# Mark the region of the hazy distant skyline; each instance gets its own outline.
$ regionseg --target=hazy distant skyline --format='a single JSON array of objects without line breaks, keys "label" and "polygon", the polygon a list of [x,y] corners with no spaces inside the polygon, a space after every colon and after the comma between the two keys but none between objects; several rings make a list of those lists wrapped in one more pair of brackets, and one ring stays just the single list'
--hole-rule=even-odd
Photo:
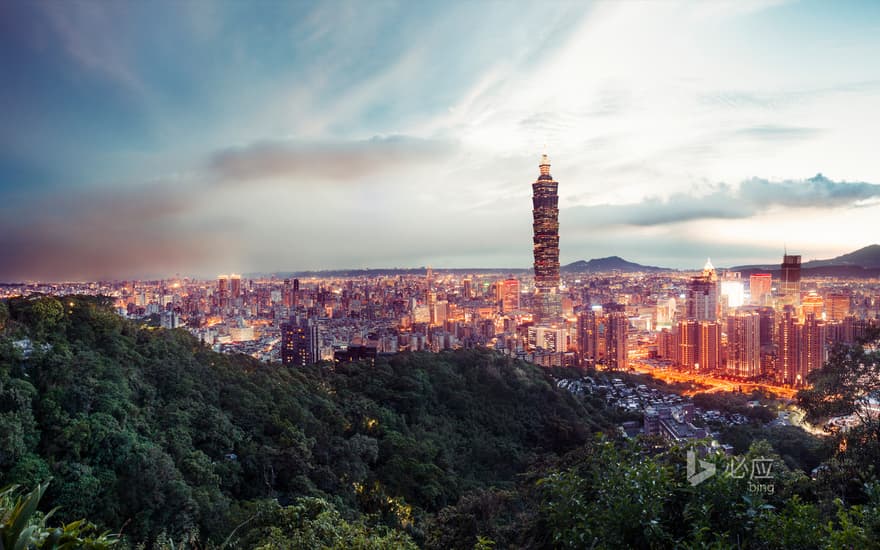
[{"label": "hazy distant skyline", "polygon": [[531,189],[545,145],[560,187],[560,262],[616,255],[647,265],[698,269],[710,255],[716,266],[776,262],[784,246],[807,259],[829,258],[878,241],[873,228],[880,214],[880,165],[875,158],[880,122],[880,4],[873,2],[419,2],[225,3],[195,2],[9,2],[0,3],[0,101],[4,118],[0,138],[0,280],[117,278],[369,267],[528,267],[531,263]]}]

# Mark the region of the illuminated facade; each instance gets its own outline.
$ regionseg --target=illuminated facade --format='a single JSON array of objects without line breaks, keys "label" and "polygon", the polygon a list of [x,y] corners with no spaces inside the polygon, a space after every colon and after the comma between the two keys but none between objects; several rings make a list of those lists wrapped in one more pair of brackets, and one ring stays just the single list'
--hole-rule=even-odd
[{"label": "illuminated facade", "polygon": [[228,307],[229,297],[229,279],[228,275],[219,275],[217,279],[217,306],[222,309]]},{"label": "illuminated facade", "polygon": [[737,310],[727,318],[728,351],[727,374],[738,378],[749,379],[757,378],[761,373],[761,320],[760,315],[757,311]]},{"label": "illuminated facade", "polygon": [[777,330],[778,340],[776,378],[779,383],[793,385],[796,381],[799,358],[799,345],[797,317],[793,306],[785,306],[781,313]]},{"label": "illuminated facade", "polygon": [[812,291],[803,297],[801,315],[805,320],[809,315],[813,315],[816,319],[824,319],[824,298],[814,291]]},{"label": "illuminated facade", "polygon": [[306,366],[314,363],[320,359],[318,350],[319,336],[317,324],[302,320],[291,319],[290,321],[281,325],[282,346],[281,351],[281,364],[297,366]]},{"label": "illuminated facade", "polygon": [[241,297],[241,276],[237,274],[232,274],[229,279],[230,287],[231,299],[235,300]]},{"label": "illuminated facade", "polygon": [[825,361],[826,324],[811,313],[806,318],[800,329],[800,342],[799,350],[800,354],[797,375],[795,381],[797,385],[806,385],[808,375],[815,370],[821,369]]},{"label": "illuminated facade", "polygon": [[598,327],[598,317],[601,316],[601,308],[597,314],[596,309],[588,309],[578,314],[577,335],[577,346],[581,364],[592,364],[597,360],[598,354],[598,343],[597,339]]},{"label": "illuminated facade", "polygon": [[850,313],[851,300],[849,294],[830,294],[827,298],[827,303],[828,317],[833,321],[843,321]]},{"label": "illuminated facade", "polygon": [[800,306],[801,270],[801,256],[785,254],[781,266],[780,304],[784,305]]},{"label": "illuminated facade", "polygon": [[766,305],[766,297],[770,295],[772,286],[772,278],[771,274],[756,273],[751,275],[749,284],[750,290],[750,303],[753,305]]},{"label": "illuminated facade", "polygon": [[498,282],[499,294],[498,300],[501,305],[501,312],[508,313],[520,309],[520,282],[516,279],[511,278],[506,280]]},{"label": "illuminated facade", "polygon": [[708,259],[701,275],[692,278],[688,285],[687,304],[687,319],[699,321],[716,321],[718,317],[718,283],[716,271]]},{"label": "illuminated facade", "polygon": [[534,256],[535,290],[533,313],[538,323],[552,323],[561,320],[561,298],[559,292],[560,277],[559,268],[558,183],[550,176],[550,160],[545,153],[541,159],[539,178],[532,184],[533,192],[533,242]]},{"label": "illuminated facade", "polygon": [[744,285],[739,272],[726,272],[720,283],[720,294],[725,308],[734,309],[744,305]]},{"label": "illuminated facade", "polygon": [[708,321],[703,321],[699,323],[698,341],[698,364],[694,368],[704,373],[717,371],[721,365],[720,355],[721,347],[721,326],[718,322]]},{"label": "illuminated facade", "polygon": [[624,312],[620,311],[616,311],[609,314],[607,318],[605,335],[606,337],[606,358],[605,362],[608,368],[615,369],[626,370],[628,366],[628,349],[627,344],[629,321]]}]

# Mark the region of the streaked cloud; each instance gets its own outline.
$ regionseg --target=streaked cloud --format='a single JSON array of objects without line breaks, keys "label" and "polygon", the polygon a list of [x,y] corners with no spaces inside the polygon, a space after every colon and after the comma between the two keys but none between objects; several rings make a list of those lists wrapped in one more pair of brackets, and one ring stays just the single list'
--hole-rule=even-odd
[{"label": "streaked cloud", "polygon": [[774,141],[782,141],[808,139],[814,138],[821,134],[822,130],[818,128],[814,128],[766,124],[743,128],[736,131],[742,136],[759,140]]}]

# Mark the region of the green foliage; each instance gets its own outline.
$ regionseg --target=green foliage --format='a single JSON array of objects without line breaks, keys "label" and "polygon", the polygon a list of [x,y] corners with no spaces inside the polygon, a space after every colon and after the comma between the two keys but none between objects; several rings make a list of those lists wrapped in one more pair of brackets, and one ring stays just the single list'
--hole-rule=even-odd
[{"label": "green foliage", "polygon": [[[700,459],[716,463],[717,473],[693,487],[686,478],[684,448],[674,446],[657,448],[645,441],[622,445],[601,439],[577,455],[573,466],[551,474],[539,482],[545,494],[541,500],[542,529],[546,529],[552,546],[563,548],[731,548],[859,548],[876,547],[880,538],[880,501],[876,484],[864,485],[862,491],[867,503],[846,507],[841,500],[809,502],[798,492],[808,480],[801,474],[788,470],[766,442],[755,443],[746,454],[739,457],[728,457],[711,452]],[[748,465],[752,459],[771,460],[773,464],[771,475],[759,482],[746,476],[738,478],[724,467],[741,460]]]},{"label": "green foliage", "polygon": [[587,448],[581,462],[573,468],[551,474],[539,482],[544,490],[543,512],[551,534],[551,541],[554,546],[569,548],[593,547],[599,544],[611,547],[647,547],[665,544],[671,541],[671,532],[661,519],[667,515],[667,501],[672,499],[675,487],[673,471],[667,464],[640,455],[633,449],[622,450],[613,442],[602,438]]},{"label": "green foliage", "polygon": [[458,548],[467,549],[474,547],[489,548],[496,544],[501,548],[528,546],[528,542],[522,535],[528,531],[527,525],[535,518],[536,507],[527,499],[527,487],[518,487],[517,490],[482,489],[469,492],[462,496],[456,504],[445,508],[429,520],[426,529],[425,547],[438,550]]},{"label": "green foliage", "polygon": [[[39,297],[9,301],[0,337],[0,482],[38,488],[26,497],[8,489],[2,493],[3,549],[19,543],[42,549],[47,541],[100,548],[116,541],[76,518],[85,517],[122,535],[122,542],[142,548],[409,548],[592,548],[858,548],[876,546],[880,536],[880,494],[873,469],[880,456],[880,424],[871,420],[837,438],[832,448],[796,428],[764,427],[758,423],[725,431],[738,456],[733,459],[704,447],[700,458],[715,463],[719,473],[693,487],[687,478],[687,448],[650,438],[622,441],[594,434],[612,432],[617,417],[599,401],[558,390],[549,371],[484,350],[403,354],[368,365],[312,366],[301,370],[259,363],[246,356],[214,354],[184,331],[145,328],[118,318],[104,299]],[[853,409],[864,394],[856,395],[856,380],[874,356],[856,349],[825,373],[831,378],[801,400],[814,414]],[[774,471],[756,489],[747,478],[723,473],[732,460],[771,460]],[[702,405],[736,412],[745,406],[745,396],[708,396]],[[852,398],[832,393],[834,380],[850,383]],[[11,339],[28,338],[33,344],[27,354],[13,347]],[[54,530],[45,526],[50,514],[67,524]],[[803,474],[821,463],[815,480]],[[52,487],[39,484],[52,476]]]},{"label": "green foliage", "polygon": [[214,354],[183,330],[154,330],[125,321],[109,310],[107,300],[85,297],[39,297],[9,301],[10,325],[35,344],[26,358],[0,335],[0,482],[33,485],[51,476],[55,479],[44,500],[65,521],[84,516],[115,531],[123,528],[127,540],[147,542],[199,540],[218,545],[239,522],[243,503],[276,499],[284,504],[305,497],[324,499],[347,517],[368,516],[388,526],[407,530],[420,539],[424,518],[458,501],[464,493],[494,486],[513,487],[517,476],[536,460],[569,451],[586,441],[590,431],[611,426],[601,409],[557,389],[548,373],[533,365],[505,358],[486,350],[401,355],[377,361],[375,365],[318,366],[301,369],[262,364],[248,357]]},{"label": "green foliage", "polygon": [[8,306],[5,301],[0,301],[0,330],[5,329],[7,323],[10,315]]},{"label": "green foliage", "polygon": [[32,492],[25,495],[19,494],[18,486],[12,485],[0,490],[0,548],[13,550],[34,549],[58,550],[75,549],[101,550],[109,548],[117,543],[117,539],[105,533],[100,533],[94,525],[83,520],[74,521],[58,527],[50,527],[46,524],[53,513],[43,514],[38,511],[37,507],[46,490],[48,483],[38,485]]},{"label": "green foliage", "polygon": [[276,502],[266,506],[261,510],[258,522],[241,542],[242,546],[270,550],[292,550],[331,549],[346,550],[352,548],[362,550],[413,550],[417,547],[409,536],[400,531],[380,526],[371,526],[361,520],[353,522],[345,520],[337,510],[325,500],[317,498],[299,498],[292,505],[281,507]]},{"label": "green foliage", "polygon": [[[880,352],[876,351],[876,346],[868,348],[861,345],[853,346],[838,345],[832,351],[823,368],[810,373],[809,380],[812,386],[797,393],[798,404],[806,413],[806,419],[814,423],[823,421],[830,417],[855,413],[861,416],[864,421],[868,419],[863,407],[867,400],[880,390]],[[873,335],[874,343],[877,344],[877,335]]]},{"label": "green foliage", "polygon": [[789,468],[796,469],[809,473],[823,462],[831,458],[833,451],[833,446],[831,441],[811,435],[798,426],[763,426],[749,425],[745,426],[730,426],[722,429],[720,441],[733,446],[734,453],[741,454],[746,452],[755,440],[766,440],[781,457]]}]

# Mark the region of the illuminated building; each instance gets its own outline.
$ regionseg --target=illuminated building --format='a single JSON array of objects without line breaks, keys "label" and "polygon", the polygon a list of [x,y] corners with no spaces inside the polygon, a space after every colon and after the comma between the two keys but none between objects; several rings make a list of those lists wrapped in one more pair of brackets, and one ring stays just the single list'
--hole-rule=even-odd
[{"label": "illuminated building", "polygon": [[628,368],[628,351],[627,344],[629,321],[624,312],[620,311],[615,311],[608,314],[606,322],[605,338],[606,342],[606,354],[605,363],[609,368],[624,370]]},{"label": "illuminated building", "polygon": [[597,314],[597,310],[589,309],[578,314],[577,329],[577,344],[579,356],[582,364],[592,364],[597,358],[598,353],[597,332],[597,318],[601,313]]},{"label": "illuminated building", "polygon": [[688,285],[687,302],[687,319],[699,321],[717,321],[718,311],[718,285],[716,271],[708,259],[701,275],[692,278]]},{"label": "illuminated building", "polygon": [[658,328],[669,328],[674,319],[676,310],[676,303],[675,299],[670,297],[671,298],[663,298],[658,300],[656,308],[656,324]]},{"label": "illuminated building", "polygon": [[789,305],[796,306],[800,305],[801,255],[794,255],[784,254],[783,262],[781,265],[781,280],[779,292],[780,302],[782,306]]},{"label": "illuminated building", "polygon": [[675,358],[675,363],[688,369],[694,369],[699,361],[698,349],[699,333],[698,323],[693,320],[682,320],[676,325],[676,329],[674,333],[674,339],[676,351]]},{"label": "illuminated building", "polygon": [[430,290],[426,290],[426,299],[425,301],[428,308],[430,324],[433,326],[437,326],[436,317],[436,311],[435,307],[436,301],[436,292],[434,292]]},{"label": "illuminated building", "polygon": [[713,372],[719,369],[721,365],[720,357],[721,345],[721,327],[719,323],[712,321],[701,321],[699,325],[697,352],[698,364],[695,368],[701,372]]},{"label": "illuminated building", "polygon": [[776,378],[779,383],[793,385],[796,380],[799,358],[799,344],[798,329],[796,313],[792,305],[783,306],[778,325],[777,334],[777,351]]},{"label": "illuminated building", "polygon": [[718,369],[720,365],[721,332],[719,323],[710,321],[698,321],[691,319],[680,321],[675,327],[673,338],[674,346],[677,351],[674,359],[677,364],[691,370],[703,372],[710,372]]},{"label": "illuminated building", "polygon": [[726,307],[732,309],[740,307],[744,304],[744,285],[739,272],[726,272],[723,277],[720,283],[720,293],[723,299],[726,299]]},{"label": "illuminated building", "polygon": [[468,300],[472,299],[473,297],[472,280],[469,278],[467,278],[462,281],[462,294],[465,299]]},{"label": "illuminated building", "polygon": [[219,275],[217,281],[218,295],[218,299],[217,304],[220,308],[224,308],[228,305],[229,291],[229,277],[226,275]]},{"label": "illuminated building", "polygon": [[520,282],[516,279],[511,278],[498,283],[501,289],[500,296],[501,310],[506,313],[520,309]]},{"label": "illuminated building", "polygon": [[435,326],[443,326],[446,322],[449,316],[448,302],[444,300],[434,301],[431,310],[431,324]]},{"label": "illuminated building", "polygon": [[231,298],[234,300],[241,296],[241,276],[237,274],[231,274],[229,280],[230,286],[230,290]]},{"label": "illuminated building", "polygon": [[529,339],[537,349],[548,352],[559,353],[567,351],[567,337],[566,330],[558,328],[543,326],[531,326],[529,329]]},{"label": "illuminated building", "polygon": [[351,344],[333,351],[333,361],[337,364],[343,363],[366,362],[374,366],[378,354],[376,345],[370,344]]},{"label": "illuminated building", "polygon": [[659,358],[666,359],[674,359],[675,355],[674,344],[674,334],[667,328],[662,328],[657,335],[657,354]]},{"label": "illuminated building", "polygon": [[550,163],[546,153],[541,159],[539,178],[532,184],[533,192],[533,237],[535,292],[533,313],[537,323],[551,323],[559,321],[561,317],[561,298],[559,294],[560,277],[559,272],[558,184],[550,174]]},{"label": "illuminated building", "polygon": [[762,375],[766,375],[775,373],[777,355],[776,345],[776,312],[774,308],[769,306],[765,306],[757,309],[760,320],[760,338],[761,360],[761,369]]},{"label": "illuminated building", "polygon": [[281,325],[282,344],[281,353],[282,363],[286,365],[305,366],[315,363],[319,359],[318,346],[318,325],[304,320],[297,321],[292,318],[290,321]]},{"label": "illuminated building", "polygon": [[772,286],[772,278],[771,274],[759,274],[751,274],[749,283],[750,289],[750,303],[753,305],[767,305],[766,301],[771,292]]},{"label": "illuminated building", "polygon": [[828,319],[835,321],[842,321],[850,314],[850,296],[846,294],[829,294],[826,298],[828,315]]},{"label": "illuminated building", "polygon": [[282,300],[283,306],[288,308],[292,306],[293,302],[291,283],[290,279],[284,279],[282,289]]},{"label": "illuminated building", "polygon": [[745,379],[752,379],[758,377],[761,373],[761,319],[759,313],[755,311],[738,310],[727,317],[728,357],[726,370],[729,375]]},{"label": "illuminated building", "polygon": [[823,319],[824,309],[824,299],[814,291],[812,291],[803,298],[802,303],[802,315],[805,320],[809,315],[813,315],[817,319]]},{"label": "illuminated building", "polygon": [[418,305],[412,308],[412,317],[413,323],[422,324],[428,324],[431,322],[432,314],[431,308],[426,305]]},{"label": "illuminated building", "polygon": [[821,369],[825,361],[826,324],[814,315],[810,314],[805,317],[804,323],[800,326],[799,359],[798,371],[795,382],[798,385],[806,384],[809,373],[815,370]]},{"label": "illuminated building", "polygon": [[762,306],[767,305],[767,297],[770,295],[770,291],[773,287],[773,276],[768,273],[754,273],[749,278],[749,287],[750,303],[754,306]]}]

